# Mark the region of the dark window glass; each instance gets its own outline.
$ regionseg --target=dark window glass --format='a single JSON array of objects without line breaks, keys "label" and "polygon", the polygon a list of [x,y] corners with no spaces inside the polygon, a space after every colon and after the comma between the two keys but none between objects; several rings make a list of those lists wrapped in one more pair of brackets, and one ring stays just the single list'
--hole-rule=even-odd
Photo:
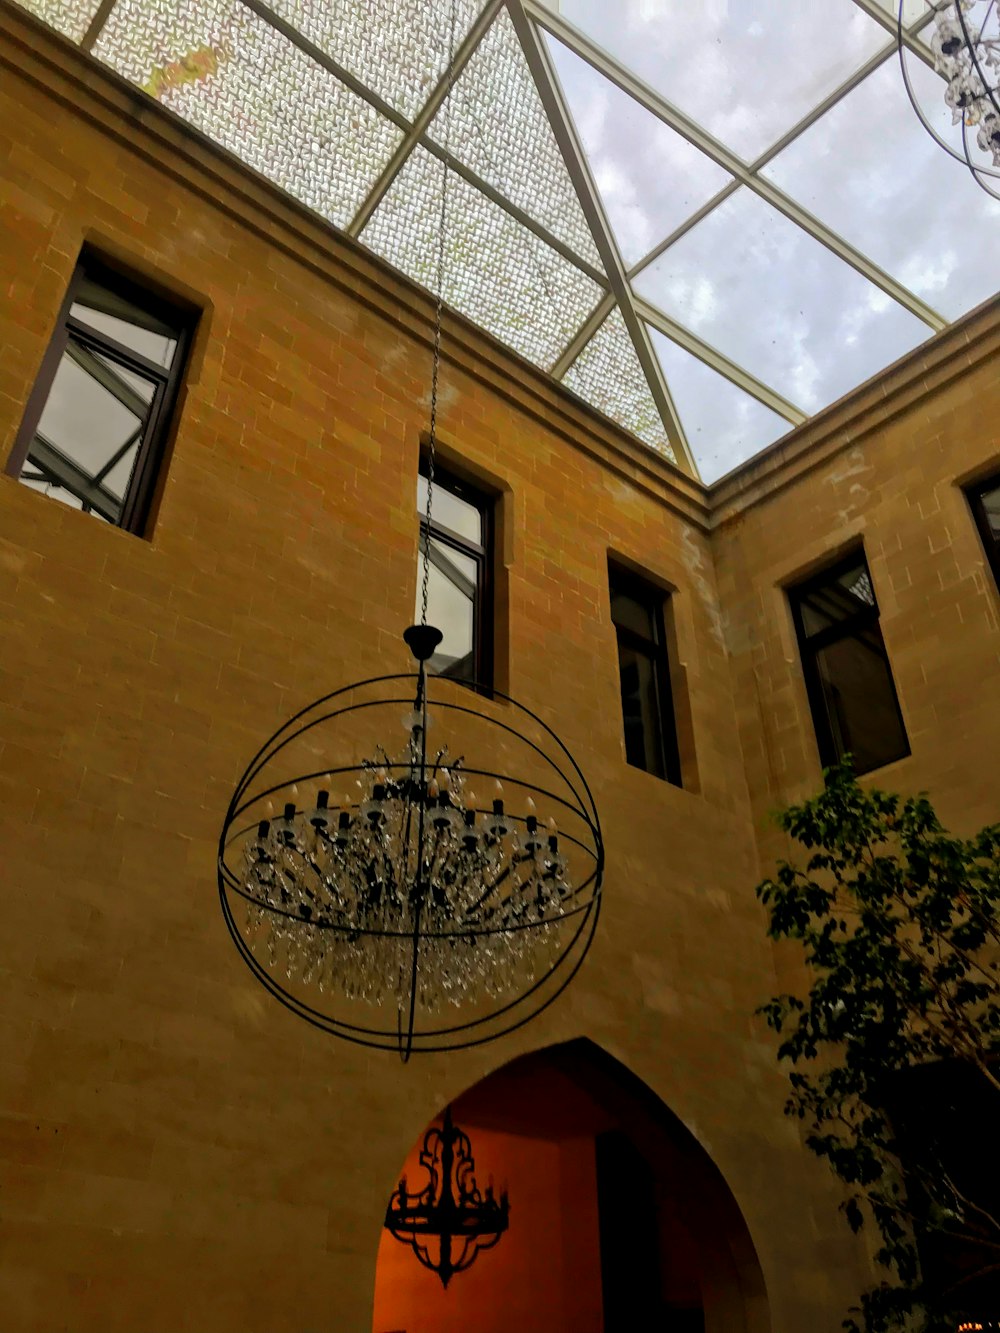
[{"label": "dark window glass", "polygon": [[1000,476],[994,476],[970,490],[968,495],[996,581],[1000,587]]},{"label": "dark window glass", "polygon": [[[433,672],[488,690],[492,685],[492,625],[491,580],[492,504],[490,499],[440,468],[435,467],[429,550],[428,621],[442,631],[444,639],[428,665]],[[417,488],[417,504],[423,542],[428,485],[423,462]],[[425,563],[422,543],[418,565],[416,617],[420,618],[420,603]]]},{"label": "dark window glass", "polygon": [[663,620],[664,592],[634,576],[611,567],[609,572],[612,619],[616,629],[626,758],[629,763],[678,785],[682,784]]},{"label": "dark window glass", "polygon": [[909,747],[880,628],[878,606],[864,554],[860,552],[790,592],[821,760],[826,767],[850,752],[857,772],[867,772],[909,754]]},{"label": "dark window glass", "polygon": [[59,326],[48,351],[8,467],[25,485],[113,524],[137,531],[143,527],[162,455],[162,447],[181,371],[191,318],[85,255],[73,278]]}]

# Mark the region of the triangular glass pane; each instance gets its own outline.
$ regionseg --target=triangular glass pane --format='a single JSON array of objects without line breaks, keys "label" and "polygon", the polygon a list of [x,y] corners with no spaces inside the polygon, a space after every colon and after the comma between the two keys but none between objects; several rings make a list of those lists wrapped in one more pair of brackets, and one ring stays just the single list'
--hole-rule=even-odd
[{"label": "triangular glass pane", "polygon": [[587,344],[562,380],[566,387],[658,452],[676,462],[674,453],[620,310],[616,307]]},{"label": "triangular glass pane", "polygon": [[577,194],[507,11],[501,10],[470,61],[457,80],[448,101],[432,123],[429,133],[438,145],[447,144],[458,159],[571,248],[574,253],[598,268],[602,264]]},{"label": "triangular glass pane", "polygon": [[850,0],[746,0],[742,3],[660,4],[617,4],[602,0],[560,0],[558,12],[748,162],[755,158],[890,40],[889,34]]},{"label": "triangular glass pane", "polygon": [[634,279],[635,289],[675,320],[810,414],[836,399],[930,336],[931,329],[805,232],[743,186]]},{"label": "triangular glass pane", "polygon": [[114,8],[95,48],[95,55],[298,200],[341,227],[351,219],[403,136],[402,132],[238,0],[131,0]]},{"label": "triangular glass pane", "polygon": [[547,37],[547,44],[626,266],[634,264],[731,180],[732,176],[555,38]]},{"label": "triangular glass pane", "polygon": [[[449,174],[444,301],[537,365],[549,369],[603,294],[599,285],[454,172]],[[361,240],[390,263],[427,288],[434,290],[439,229],[442,164],[425,149],[415,149],[361,235]]]},{"label": "triangular glass pane", "polygon": [[[769,164],[765,174],[946,317],[956,318],[1000,289],[1000,203],[978,187],[964,165],[953,161],[928,135],[908,102],[897,59],[879,68]],[[926,107],[939,110],[944,129],[950,128],[950,114],[943,102],[944,82],[916,59],[909,66],[916,92]]]},{"label": "triangular glass pane", "polygon": [[711,484],[791,430],[791,424],[655,329],[650,329],[651,338],[702,480]]},{"label": "triangular glass pane", "polygon": [[[450,43],[450,4],[432,4],[422,0],[277,0],[269,0],[272,9],[370,89],[412,120],[445,73]],[[482,7],[482,0],[456,0],[455,47],[463,41]]]},{"label": "triangular glass pane", "polygon": [[[903,25],[908,27],[927,13],[929,7],[925,0],[903,0]],[[880,7],[891,17],[898,20],[899,14],[899,0],[876,0]]]},{"label": "triangular glass pane", "polygon": [[75,42],[79,42],[86,32],[98,8],[100,0],[17,0],[20,5],[44,22]]}]

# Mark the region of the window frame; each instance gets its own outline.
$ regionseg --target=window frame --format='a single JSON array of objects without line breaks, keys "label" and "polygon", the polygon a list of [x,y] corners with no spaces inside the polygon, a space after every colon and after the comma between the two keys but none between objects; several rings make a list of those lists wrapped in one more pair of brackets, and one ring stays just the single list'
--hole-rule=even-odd
[{"label": "window frame", "polygon": [[[842,760],[827,715],[827,704],[817,663],[817,652],[843,639],[858,637],[859,632],[874,630],[877,634],[888,681],[892,704],[896,712],[905,747],[902,751],[859,773],[872,772],[909,756],[912,752],[891,664],[881,628],[878,598],[864,548],[855,546],[850,552],[806,579],[788,586],[786,590],[792,613],[799,653],[821,765],[826,769]],[[873,602],[870,607],[864,606],[846,618],[811,633],[806,631],[801,604],[811,593],[836,581],[841,574],[857,567],[863,565],[872,593]]]},{"label": "window frame", "polygon": [[[72,340],[89,351],[105,355],[155,384],[138,453],[117,519],[99,508],[99,495],[83,502],[86,513],[93,511],[112,525],[141,536],[145,531],[165,452],[168,434],[188,358],[197,312],[182,302],[169,300],[86,249],[80,255],[60,308],[56,326],[40,364],[5,471],[19,481],[36,437],[54,449],[58,448],[37,433],[57,373]],[[70,313],[84,282],[89,278],[173,326],[176,345],[170,367],[165,368]]]},{"label": "window frame", "polygon": [[993,532],[985,513],[984,496],[988,492],[1000,489],[1000,471],[996,471],[965,489],[966,498],[970,506],[996,586],[1000,591],[1000,539]]},{"label": "window frame", "polygon": [[[624,699],[621,694],[620,675],[621,647],[627,647],[651,660],[657,712],[656,734],[660,742],[661,773],[631,760],[625,747],[626,761],[630,766],[679,788],[684,785],[670,660],[664,610],[670,595],[668,591],[613,561],[608,562],[609,603],[612,623],[615,631],[619,671],[619,699],[622,710],[623,740],[624,746]],[[626,596],[630,596],[648,609],[652,626],[652,636],[648,637],[628,626],[618,624],[614,617],[613,602],[616,589]]]},{"label": "window frame", "polygon": [[[476,595],[473,600],[473,633],[472,638],[473,680],[436,673],[444,679],[450,679],[488,697],[492,696],[495,680],[494,576],[495,496],[468,481],[435,458],[433,488],[448,492],[476,509],[480,517],[482,542],[477,543],[441,523],[435,516],[432,502],[430,537],[474,562],[477,569]],[[427,528],[424,511],[418,507],[418,580],[425,532]],[[428,479],[429,455],[422,449],[418,469],[418,476]]]}]

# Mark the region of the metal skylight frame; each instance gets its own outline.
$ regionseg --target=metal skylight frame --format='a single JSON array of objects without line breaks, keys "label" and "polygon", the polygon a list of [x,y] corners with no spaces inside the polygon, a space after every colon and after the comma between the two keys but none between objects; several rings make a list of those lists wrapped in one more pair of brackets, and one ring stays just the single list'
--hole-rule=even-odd
[{"label": "metal skylight frame", "polygon": [[[402,140],[345,229],[358,238],[418,146],[444,161],[470,185],[595,282],[605,292],[549,370],[560,381],[617,306],[621,313],[678,464],[695,476],[699,473],[648,331],[655,329],[794,427],[808,418],[802,409],[634,291],[633,280],[740,188],[746,187],[919,320],[932,332],[945,328],[950,321],[760,173],[772,160],[899,50],[895,15],[876,0],[853,0],[854,5],[886,31],[888,41],[751,163],[741,158],[558,13],[537,0],[484,0],[477,17],[457,49],[452,69],[441,74],[419,112],[410,120],[261,0],[236,0],[350,89],[401,132]],[[604,273],[548,228],[434,141],[428,131],[449,89],[475,54],[496,16],[507,11],[595,241]],[[630,267],[626,267],[541,33],[548,33],[731,176],[731,180]],[[902,40],[911,53],[932,66],[931,54],[917,36],[933,18],[930,8],[907,27]],[[101,0],[80,43],[87,51],[94,48],[118,0]],[[41,8],[40,0],[22,0],[28,8]]]}]

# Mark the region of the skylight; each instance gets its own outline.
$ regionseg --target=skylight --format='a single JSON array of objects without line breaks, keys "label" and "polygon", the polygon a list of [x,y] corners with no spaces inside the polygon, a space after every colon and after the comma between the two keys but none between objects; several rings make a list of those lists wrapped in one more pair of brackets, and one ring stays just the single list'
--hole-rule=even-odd
[{"label": "skylight", "polygon": [[[31,11],[301,202],[425,286],[432,287],[443,162],[449,162],[447,302],[655,450],[710,483],[994,293],[1000,285],[999,206],[924,135],[904,95],[897,57],[894,0],[755,0],[754,5],[648,0],[455,0],[456,58],[447,108],[450,0],[204,0],[21,0]],[[930,15],[925,0],[905,0],[912,75],[932,107],[942,98],[920,37]]]}]

